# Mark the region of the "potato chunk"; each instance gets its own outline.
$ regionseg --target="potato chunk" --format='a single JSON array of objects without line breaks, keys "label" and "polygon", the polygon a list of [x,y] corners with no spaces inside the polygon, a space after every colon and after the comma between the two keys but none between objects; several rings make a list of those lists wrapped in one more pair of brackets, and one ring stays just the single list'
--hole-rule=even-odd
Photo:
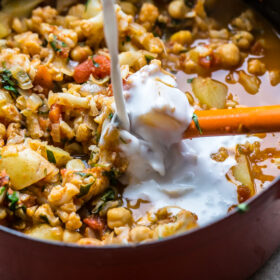
[{"label": "potato chunk", "polygon": [[[34,151],[28,148],[18,152],[16,150],[12,153],[8,151],[4,148],[2,152],[2,158],[0,161],[0,171],[5,169],[10,178],[12,185],[15,190],[20,190],[33,184],[41,180],[54,171],[55,166],[50,163],[40,155]],[[10,146],[7,147],[10,148]]]},{"label": "potato chunk", "polygon": [[226,99],[228,90],[227,86],[217,81],[210,78],[206,78],[198,77],[193,80],[192,85],[193,91],[195,95],[199,100],[201,104],[205,105],[210,108],[215,108],[220,109],[225,108],[226,104]]},{"label": "potato chunk", "polygon": [[41,239],[56,241],[62,241],[63,235],[63,229],[60,227],[52,227],[48,225],[44,224],[40,224],[42,225],[37,225],[26,231],[25,234],[29,235],[31,237]]},{"label": "potato chunk", "polygon": [[238,155],[237,160],[237,165],[233,167],[233,174],[236,180],[237,180],[241,183],[246,186],[250,189],[251,195],[253,195],[255,191],[254,190],[254,184],[253,179],[251,173],[250,166],[248,160],[246,156],[241,154],[242,155]]}]

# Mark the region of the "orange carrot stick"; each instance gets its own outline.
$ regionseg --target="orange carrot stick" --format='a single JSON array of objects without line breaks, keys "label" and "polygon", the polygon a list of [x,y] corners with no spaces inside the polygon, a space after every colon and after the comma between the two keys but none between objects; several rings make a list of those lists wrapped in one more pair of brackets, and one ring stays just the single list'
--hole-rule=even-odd
[{"label": "orange carrot stick", "polygon": [[[252,107],[244,108],[227,109],[213,110],[195,111],[195,115],[197,116],[197,121],[193,120],[189,127],[184,134],[183,138],[190,138],[207,136],[230,135],[256,133],[280,132],[280,105],[275,105],[273,106]],[[202,131],[201,135],[196,125],[198,124]]]}]

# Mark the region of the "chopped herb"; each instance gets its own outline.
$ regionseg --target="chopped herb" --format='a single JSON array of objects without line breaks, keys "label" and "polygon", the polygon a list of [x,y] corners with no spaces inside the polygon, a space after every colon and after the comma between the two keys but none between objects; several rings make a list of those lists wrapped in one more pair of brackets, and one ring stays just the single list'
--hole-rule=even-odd
[{"label": "chopped herb", "polygon": [[53,152],[47,149],[46,151],[47,155],[48,161],[55,164],[56,162],[55,156],[54,156]]},{"label": "chopped herb", "polygon": [[93,57],[92,60],[94,67],[99,68],[100,66],[94,59]]},{"label": "chopped herb", "polygon": [[85,11],[87,11],[89,3],[90,3],[90,0],[87,0],[85,4]]},{"label": "chopped herb", "polygon": [[19,93],[16,87],[17,85],[17,81],[14,79],[10,70],[4,69],[0,74],[1,81],[3,88],[9,91],[14,94],[15,97],[19,96]]},{"label": "chopped herb", "polygon": [[19,198],[17,192],[13,192],[12,194],[7,194],[7,197],[10,202],[9,205],[9,209],[13,211],[16,209],[16,205],[19,200]]},{"label": "chopped herb", "polygon": [[249,210],[249,206],[245,203],[240,203],[242,204],[237,205],[237,208],[239,212],[244,213],[248,211]]},{"label": "chopped herb", "polygon": [[51,41],[50,44],[52,48],[53,48],[55,52],[61,52],[61,49],[57,47],[57,45],[56,41]]},{"label": "chopped herb", "polygon": [[103,168],[107,166],[100,164],[94,164],[93,168],[94,167],[99,167]]},{"label": "chopped herb", "polygon": [[204,58],[208,61],[211,61],[212,59],[212,57],[208,55],[209,56],[207,56]]},{"label": "chopped herb", "polygon": [[115,193],[113,189],[111,188],[109,188],[101,198],[101,200],[105,202],[110,200],[114,200],[115,196]]},{"label": "chopped herb", "polygon": [[44,175],[47,176],[47,168],[44,168]]},{"label": "chopped herb", "polygon": [[179,53],[182,54],[180,53],[185,53],[189,50],[186,49],[182,49],[184,50],[180,50]]},{"label": "chopped herb", "polygon": [[197,115],[194,113],[192,119],[194,122],[197,129],[202,136],[203,133],[201,127],[200,127]]},{"label": "chopped herb", "polygon": [[110,113],[108,116],[108,117],[110,121],[113,117],[113,113]]},{"label": "chopped herb", "polygon": [[111,201],[115,199],[115,193],[113,189],[111,188],[109,188],[101,197],[99,201],[96,204],[93,210],[92,211],[93,214],[97,214],[101,211],[103,207],[106,202]]},{"label": "chopped herb", "polygon": [[0,195],[1,195],[5,192],[6,188],[4,186],[0,188]]},{"label": "chopped herb", "polygon": [[121,137],[120,136],[120,141],[125,144],[127,144],[127,142]]},{"label": "chopped herb", "polygon": [[131,37],[127,35],[125,38],[126,43],[127,42],[130,42],[131,41]]},{"label": "chopped herb", "polygon": [[89,173],[79,172],[74,172],[74,174],[78,175],[84,178],[89,178],[87,177],[93,176],[93,175]]},{"label": "chopped herb", "polygon": [[39,216],[41,220],[48,224],[49,224],[49,221],[46,215],[41,215]]},{"label": "chopped herb", "polygon": [[192,83],[194,79],[195,78],[189,78],[191,79],[187,79],[187,83]]},{"label": "chopped herb", "polygon": [[90,183],[86,185],[80,187],[80,193],[76,196],[79,198],[80,198],[86,195],[86,193],[87,195],[89,191],[91,186],[95,183],[93,182],[94,183]]},{"label": "chopped herb", "polygon": [[154,57],[150,55],[145,55],[145,60],[146,58],[147,64],[151,63],[149,62],[154,59]]},{"label": "chopped herb", "polygon": [[109,171],[104,171],[103,174],[105,176],[107,176],[111,184],[114,185],[117,183],[117,179],[120,175],[119,171],[117,169],[113,168]]},{"label": "chopped herb", "polygon": [[61,47],[65,47],[63,48],[67,47],[67,44],[64,42],[57,39],[57,36],[54,35],[54,40],[50,42],[51,47],[53,48],[55,52],[60,52],[58,53],[62,52],[62,51]]},{"label": "chopped herb", "polygon": [[176,70],[171,70],[171,73],[175,75],[178,73]]}]

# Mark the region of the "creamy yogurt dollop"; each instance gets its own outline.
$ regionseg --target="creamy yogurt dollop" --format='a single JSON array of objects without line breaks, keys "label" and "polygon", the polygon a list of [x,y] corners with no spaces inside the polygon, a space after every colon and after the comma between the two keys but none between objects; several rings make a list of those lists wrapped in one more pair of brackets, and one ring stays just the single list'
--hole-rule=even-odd
[{"label": "creamy yogurt dollop", "polygon": [[236,163],[234,158],[230,156],[223,162],[217,162],[211,159],[211,154],[217,152],[220,147],[234,148],[236,144],[255,141],[257,138],[242,136],[210,137],[206,138],[182,140],[183,133],[190,124],[194,110],[189,104],[186,96],[183,92],[176,88],[177,84],[173,76],[163,71],[158,63],[154,63],[143,68],[128,78],[128,86],[124,92],[127,110],[129,114],[131,128],[130,132],[121,129],[120,134],[123,143],[120,148],[128,159],[129,163],[127,173],[123,180],[127,185],[123,197],[132,200],[143,199],[151,202],[154,210],[167,206],[178,206],[197,214],[199,224],[204,225],[226,214],[230,206],[237,203],[237,196],[236,187],[226,179],[226,172]]}]

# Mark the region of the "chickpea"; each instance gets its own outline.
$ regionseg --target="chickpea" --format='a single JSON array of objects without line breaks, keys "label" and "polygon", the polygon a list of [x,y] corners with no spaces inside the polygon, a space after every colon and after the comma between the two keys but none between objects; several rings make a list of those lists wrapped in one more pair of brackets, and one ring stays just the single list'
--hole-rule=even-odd
[{"label": "chickpea", "polygon": [[228,30],[224,28],[225,29],[217,30],[210,30],[209,33],[210,37],[216,39],[223,39],[227,40],[229,38],[229,34]]},{"label": "chickpea", "polygon": [[150,3],[144,3],[141,8],[140,12],[139,17],[140,22],[144,23],[144,27],[148,30],[152,28],[157,19],[159,15],[159,13],[158,8],[154,5]]},{"label": "chickpea", "polygon": [[188,12],[188,8],[187,7],[184,3],[184,1],[179,0],[175,0],[170,3],[168,7],[168,12],[172,18],[179,19],[184,19],[187,12]]},{"label": "chickpea", "polygon": [[117,207],[119,208],[114,208],[109,210],[107,213],[107,223],[109,228],[114,229],[115,227],[119,227],[131,224],[132,220],[132,216],[130,211],[125,208],[121,207]]},{"label": "chickpea", "polygon": [[228,44],[221,45],[217,50],[217,54],[219,55],[223,65],[226,67],[229,67],[236,66],[239,64],[240,60],[240,52],[237,46],[232,43],[228,43]]},{"label": "chickpea", "polygon": [[253,59],[248,62],[248,72],[255,75],[259,76],[263,75],[266,71],[266,69],[265,64],[261,62],[261,61],[257,59]]},{"label": "chickpea", "polygon": [[122,11],[128,15],[130,15],[135,16],[137,8],[136,10],[136,8],[132,3],[124,1],[122,1],[120,2],[120,6],[122,10]]},{"label": "chickpea", "polygon": [[182,45],[188,44],[192,43],[193,38],[192,37],[192,33],[190,31],[186,30],[182,30],[182,31],[177,32],[172,35],[170,39],[172,42],[176,42]]},{"label": "chickpea", "polygon": [[270,82],[272,86],[275,86],[279,84],[280,82],[280,71],[278,70],[273,70],[269,72]]},{"label": "chickpea", "polygon": [[134,228],[130,231],[130,237],[131,241],[136,243],[152,238],[153,233],[152,230],[147,227],[143,226],[139,226]]},{"label": "chickpea", "polygon": [[248,49],[251,45],[254,40],[254,39],[253,35],[249,32],[245,31],[238,31],[232,38],[232,42],[240,48],[243,49]]},{"label": "chickpea", "polygon": [[76,61],[81,62],[82,62],[88,58],[89,55],[90,57],[93,53],[89,46],[81,46],[77,45],[71,52],[71,58]]}]

